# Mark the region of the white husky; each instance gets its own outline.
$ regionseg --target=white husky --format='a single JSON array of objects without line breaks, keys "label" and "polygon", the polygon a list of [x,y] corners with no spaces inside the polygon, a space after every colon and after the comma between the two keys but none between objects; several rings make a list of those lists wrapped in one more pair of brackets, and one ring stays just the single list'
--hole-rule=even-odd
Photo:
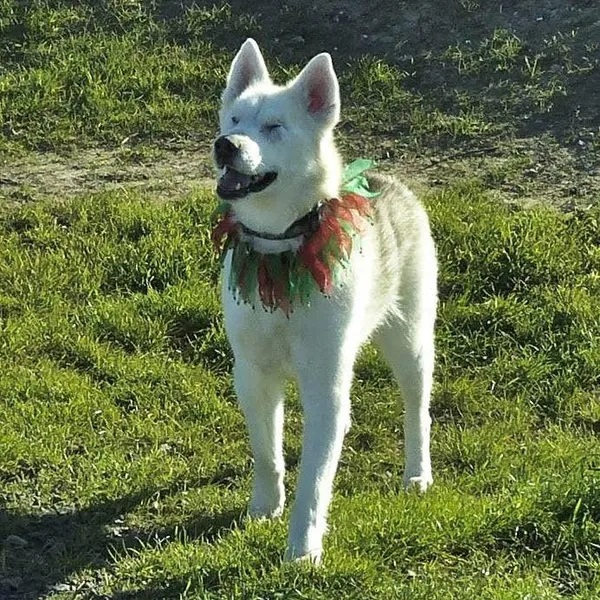
[{"label": "white husky", "polygon": [[[231,245],[225,248],[222,296],[226,328],[235,358],[234,378],[237,395],[247,422],[255,469],[249,514],[258,517],[280,516],[284,506],[284,459],[282,451],[285,382],[294,377],[298,382],[304,414],[303,446],[297,492],[291,516],[286,559],[320,560],[335,472],[350,419],[350,392],[354,362],[362,344],[373,338],[392,368],[405,402],[405,461],[404,484],[424,491],[432,482],[429,444],[430,430],[429,406],[434,358],[434,324],[437,298],[435,250],[426,214],[412,193],[389,177],[369,176],[370,188],[380,193],[371,201],[372,217],[354,246],[330,293],[312,292],[308,302],[296,303],[291,313],[280,309],[266,310],[255,287],[252,298],[242,298],[231,283],[234,250]],[[313,58],[296,78],[283,88],[272,83],[258,45],[250,38],[241,47],[230,68],[220,110],[220,134],[214,144],[214,159],[218,169],[217,192],[229,208],[229,222],[236,225],[235,239],[258,254],[294,253],[304,244],[312,232],[307,224],[318,208],[341,195],[343,168],[332,137],[340,112],[339,87],[329,54],[323,53]]]}]

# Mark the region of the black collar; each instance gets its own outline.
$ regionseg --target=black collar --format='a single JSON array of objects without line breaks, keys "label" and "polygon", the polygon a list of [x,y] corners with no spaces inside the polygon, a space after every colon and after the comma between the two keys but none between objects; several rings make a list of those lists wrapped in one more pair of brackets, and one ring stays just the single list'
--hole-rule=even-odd
[{"label": "black collar", "polygon": [[246,235],[269,240],[282,240],[293,239],[303,235],[309,236],[313,233],[317,231],[320,225],[322,209],[323,203],[319,203],[308,213],[294,222],[281,234],[273,234],[258,232],[247,227],[240,223],[243,231]]}]

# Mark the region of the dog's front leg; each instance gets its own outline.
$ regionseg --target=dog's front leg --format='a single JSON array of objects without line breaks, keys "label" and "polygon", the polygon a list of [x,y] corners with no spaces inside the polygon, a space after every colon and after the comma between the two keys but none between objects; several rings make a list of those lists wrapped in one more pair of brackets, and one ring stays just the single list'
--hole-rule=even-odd
[{"label": "dog's front leg", "polygon": [[286,560],[309,559],[318,564],[322,550],[322,540],[327,527],[327,514],[332,494],[333,482],[342,448],[344,435],[348,428],[350,419],[350,388],[352,377],[352,361],[337,367],[328,360],[318,363],[313,358],[299,374],[300,390],[304,412],[304,431],[300,472],[295,502],[291,518]]},{"label": "dog's front leg", "polygon": [[284,462],[282,446],[284,415],[283,398],[285,379],[278,371],[266,370],[257,365],[237,359],[234,368],[234,377],[237,397],[245,417],[254,458],[254,474],[252,496],[249,506],[249,514],[253,517],[264,517],[269,518],[279,516],[283,510],[285,498],[284,485]]}]

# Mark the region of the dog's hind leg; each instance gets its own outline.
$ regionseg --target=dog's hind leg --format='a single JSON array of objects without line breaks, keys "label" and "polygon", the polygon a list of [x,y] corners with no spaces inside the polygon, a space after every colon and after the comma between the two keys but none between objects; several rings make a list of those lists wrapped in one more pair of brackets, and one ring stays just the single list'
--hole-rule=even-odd
[{"label": "dog's hind leg", "polygon": [[404,402],[405,465],[404,478],[405,488],[414,486],[423,491],[432,483],[430,452],[430,430],[431,422],[429,413],[434,363],[434,326],[437,300],[436,289],[436,271],[433,245],[421,247],[421,252],[414,255],[413,263],[406,269],[401,289],[402,293],[394,309],[374,336],[374,341],[381,349],[397,380]]},{"label": "dog's hind leg", "polygon": [[414,486],[423,491],[432,483],[430,452],[430,419],[429,410],[432,379],[434,350],[433,345],[433,320],[410,327],[407,323],[397,319],[384,325],[377,333],[375,341],[381,349],[398,382],[404,402],[405,411],[404,418],[405,466],[404,475],[404,484],[406,488]]},{"label": "dog's hind leg", "polygon": [[282,448],[284,413],[284,396],[285,378],[278,373],[268,372],[256,365],[236,359],[234,370],[234,377],[237,397],[245,417],[254,458],[254,475],[251,501],[249,507],[249,516],[269,518],[279,516],[283,510],[285,499],[285,494],[283,481],[285,468]]}]

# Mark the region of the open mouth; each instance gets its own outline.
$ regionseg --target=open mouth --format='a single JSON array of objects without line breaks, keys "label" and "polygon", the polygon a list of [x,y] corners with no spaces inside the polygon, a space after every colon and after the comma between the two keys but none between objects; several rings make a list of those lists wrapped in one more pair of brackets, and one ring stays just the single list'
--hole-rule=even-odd
[{"label": "open mouth", "polygon": [[263,190],[276,180],[278,174],[274,172],[269,172],[262,174],[250,175],[239,172],[230,167],[225,167],[225,172],[219,179],[217,185],[217,193],[222,199],[226,200],[239,199],[251,193],[256,193]]}]

